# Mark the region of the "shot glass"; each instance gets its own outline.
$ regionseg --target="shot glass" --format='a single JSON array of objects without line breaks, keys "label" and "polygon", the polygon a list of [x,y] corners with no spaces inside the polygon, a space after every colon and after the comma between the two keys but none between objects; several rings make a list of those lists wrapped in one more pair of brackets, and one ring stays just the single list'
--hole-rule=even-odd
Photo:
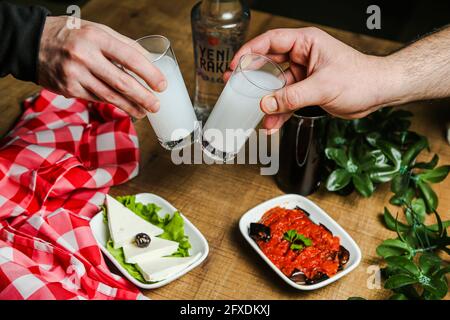
[{"label": "shot glass", "polygon": [[262,55],[252,53],[244,55],[240,58],[238,65],[232,74],[220,96],[203,129],[202,142],[203,152],[208,156],[216,161],[225,162],[234,159],[264,115],[260,108],[260,102],[262,97],[272,93],[284,87],[286,83],[285,75],[282,68],[272,60]]},{"label": "shot glass", "polygon": [[167,82],[167,88],[162,92],[156,92],[150,89],[148,85],[138,76],[134,72],[128,71],[132,76],[144,86],[153,92],[160,102],[160,108],[158,112],[154,113],[146,113],[149,121],[162,147],[168,150],[172,150],[181,149],[191,144],[200,138],[200,126],[198,122],[188,93],[173,50],[169,41],[166,37],[159,35],[148,35],[135,41],[148,51],[145,55],[147,59],[160,70],[165,77]]}]

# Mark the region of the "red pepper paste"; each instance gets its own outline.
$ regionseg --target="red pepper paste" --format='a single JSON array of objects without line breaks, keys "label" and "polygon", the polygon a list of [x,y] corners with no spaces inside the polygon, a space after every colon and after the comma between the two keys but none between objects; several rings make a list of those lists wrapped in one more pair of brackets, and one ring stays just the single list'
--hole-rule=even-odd
[{"label": "red pepper paste", "polygon": [[[260,223],[269,227],[271,231],[271,236],[269,241],[257,241],[258,245],[264,253],[285,275],[289,277],[296,271],[300,271],[304,273],[307,278],[311,279],[318,275],[325,274],[330,277],[337,273],[339,266],[338,254],[340,247],[340,239],[329,232],[326,228],[311,221],[306,213],[300,209],[287,209],[279,207],[275,207],[266,212],[261,219]],[[290,247],[291,243],[287,240],[283,239],[283,235],[290,230],[295,230],[299,233],[312,240],[312,246],[306,246],[300,250],[292,250]]]}]

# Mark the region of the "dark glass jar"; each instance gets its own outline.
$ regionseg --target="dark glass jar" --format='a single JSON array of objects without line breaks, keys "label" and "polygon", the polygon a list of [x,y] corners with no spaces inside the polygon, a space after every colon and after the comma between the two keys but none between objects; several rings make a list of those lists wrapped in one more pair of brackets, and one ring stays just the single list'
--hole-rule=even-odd
[{"label": "dark glass jar", "polygon": [[301,109],[295,112],[291,118],[285,123],[281,130],[280,151],[280,168],[275,178],[278,185],[281,190],[287,193],[295,193],[306,196],[316,191],[320,184],[324,165],[324,148],[326,136],[326,129],[328,117],[327,113],[321,108],[317,106],[309,106]]}]

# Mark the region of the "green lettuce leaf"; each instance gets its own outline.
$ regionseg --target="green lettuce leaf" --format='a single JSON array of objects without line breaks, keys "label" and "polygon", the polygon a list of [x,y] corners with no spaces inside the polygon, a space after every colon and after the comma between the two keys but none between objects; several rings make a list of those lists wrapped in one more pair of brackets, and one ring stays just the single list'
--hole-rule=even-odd
[{"label": "green lettuce leaf", "polygon": [[[185,257],[189,256],[189,249],[192,248],[188,238],[184,233],[184,221],[179,212],[177,210],[171,217],[169,213],[161,216],[157,213],[162,209],[153,203],[145,205],[141,203],[137,202],[134,195],[126,196],[117,197],[117,200],[140,217],[145,220],[163,229],[165,231],[159,237],[164,239],[178,242],[179,244],[177,251],[172,254],[172,256],[181,257]],[[114,257],[133,277],[142,282],[147,283],[136,266],[133,264],[126,263],[122,248],[114,249],[112,239],[109,239],[106,248]],[[106,208],[103,207],[104,217],[104,222],[107,224]]]},{"label": "green lettuce leaf", "polygon": [[125,258],[124,256],[123,249],[122,248],[114,249],[113,244],[113,240],[109,239],[106,246],[107,249],[111,254],[120,264],[130,275],[139,281],[144,283],[148,283],[143,277],[142,275],[134,264],[130,264],[125,262]]}]

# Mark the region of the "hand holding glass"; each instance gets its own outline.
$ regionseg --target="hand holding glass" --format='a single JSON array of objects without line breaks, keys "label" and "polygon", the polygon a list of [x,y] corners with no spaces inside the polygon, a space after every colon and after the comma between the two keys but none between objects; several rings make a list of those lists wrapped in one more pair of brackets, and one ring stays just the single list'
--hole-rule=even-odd
[{"label": "hand holding glass", "polygon": [[268,58],[258,54],[248,54],[241,57],[238,65],[232,74],[220,96],[215,106],[204,127],[203,134],[203,151],[212,159],[224,162],[234,159],[237,154],[244,145],[251,133],[262,119],[264,115],[260,108],[260,102],[262,97],[272,93],[284,87],[286,83],[286,79],[282,68],[277,64]]},{"label": "hand holding glass", "polygon": [[[168,39],[162,36],[156,35],[150,35],[135,41],[148,51],[144,54],[163,74],[167,81],[167,89],[160,93],[152,90],[153,94],[160,100],[160,108],[158,112],[146,114],[153,128],[162,147],[169,150],[174,150],[183,148],[191,144],[196,141],[200,134],[200,128],[178,65],[175,56]],[[147,89],[151,90],[147,84],[138,76],[132,72],[127,71]]]}]

